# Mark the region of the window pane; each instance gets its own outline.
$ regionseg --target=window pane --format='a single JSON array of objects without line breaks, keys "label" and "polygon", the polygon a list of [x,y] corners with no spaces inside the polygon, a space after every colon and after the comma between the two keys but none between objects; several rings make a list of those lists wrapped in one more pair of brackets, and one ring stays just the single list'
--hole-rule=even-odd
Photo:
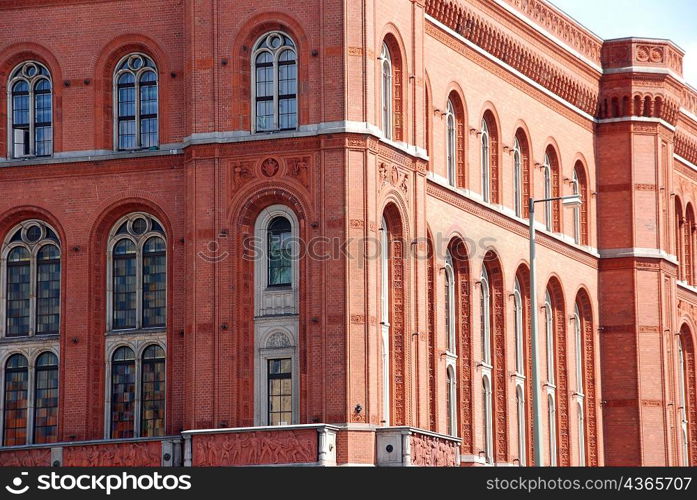
[{"label": "window pane", "polygon": [[284,129],[289,129],[296,128],[297,124],[297,113],[296,98],[290,98],[288,99],[281,99],[279,102],[279,128]]},{"label": "window pane", "polygon": [[119,149],[132,149],[136,147],[135,120],[120,120],[118,124],[119,128]]},{"label": "window pane", "polygon": [[[15,93],[13,96],[13,125],[29,125],[29,94],[19,94],[19,95]],[[18,87],[15,85],[15,89]]]},{"label": "window pane", "polygon": [[114,354],[111,372],[111,438],[127,438],[134,437],[135,383],[135,362],[133,352],[130,348],[119,348]]},{"label": "window pane", "polygon": [[54,245],[45,245],[39,252],[37,256],[37,288],[36,292],[37,300],[37,322],[36,331],[37,335],[44,334],[57,334],[59,330],[60,284],[60,258],[58,250]]},{"label": "window pane", "polygon": [[28,367],[26,357],[19,355],[12,355],[7,362],[5,373],[4,421],[3,446],[26,445],[27,437],[28,379]]},{"label": "window pane", "polygon": [[57,438],[58,412],[58,361],[56,356],[52,353],[42,353],[37,360],[36,371],[35,390],[34,429],[34,444],[44,443],[55,442]]},{"label": "window pane", "polygon": [[147,148],[154,147],[158,146],[158,118],[147,118],[145,119],[141,119],[140,140],[140,144],[142,148]]},{"label": "window pane", "polygon": [[257,101],[257,111],[256,115],[257,123],[257,131],[273,130],[273,101],[268,100],[266,101]]},{"label": "window pane", "polygon": [[118,242],[113,252],[113,329],[136,328],[136,260],[135,245],[129,240],[124,239]]},{"label": "window pane", "polygon": [[135,87],[123,87],[118,89],[118,109],[119,117],[135,117]]},{"label": "window pane", "polygon": [[290,285],[292,281],[292,264],[291,259],[292,251],[291,247],[292,237],[290,222],[283,217],[278,217],[270,223],[268,233],[268,286],[277,286]]},{"label": "window pane", "polygon": [[275,359],[268,361],[268,370],[267,374],[268,382],[268,419],[269,425],[292,424],[292,360],[289,358]]},{"label": "window pane", "polygon": [[142,392],[141,434],[143,437],[160,436],[164,435],[165,399],[165,365],[164,352],[162,348],[158,346],[153,345],[146,348],[143,355],[141,392]]},{"label": "window pane", "polygon": [[165,326],[166,318],[166,253],[164,240],[157,237],[153,237],[148,240],[144,246],[143,253],[143,327]]},{"label": "window pane", "polygon": [[30,324],[30,262],[29,253],[24,247],[17,247],[8,254],[7,271],[6,336],[23,336],[29,334]]}]

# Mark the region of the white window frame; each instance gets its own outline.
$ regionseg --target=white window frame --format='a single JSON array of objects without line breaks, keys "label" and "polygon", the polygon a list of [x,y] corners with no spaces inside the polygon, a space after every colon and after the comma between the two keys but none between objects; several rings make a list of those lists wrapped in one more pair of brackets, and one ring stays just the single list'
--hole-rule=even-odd
[{"label": "white window frame", "polygon": [[[35,106],[36,106],[34,89],[38,80],[43,79],[48,80],[51,88],[50,94],[51,98],[51,149],[47,156],[53,155],[54,139],[54,112],[55,108],[54,95],[54,90],[51,73],[45,65],[34,60],[29,60],[21,63],[14,67],[10,73],[11,76],[7,83],[7,117],[8,121],[7,144],[7,155],[9,159],[13,159],[30,158],[36,156],[35,141]],[[29,87],[29,134],[30,146],[28,155],[15,155],[15,149],[13,115],[13,101],[12,97],[14,84],[19,81],[26,81]],[[36,75],[30,76],[26,74],[26,69],[32,65],[42,68],[47,72],[47,75],[41,75],[38,67]]]},{"label": "white window frame", "polygon": [[482,265],[482,272],[480,280],[481,293],[480,308],[480,323],[482,350],[481,354],[482,362],[486,365],[491,366],[492,361],[491,356],[491,295],[490,284],[486,267]]},{"label": "white window frame", "polygon": [[300,383],[299,359],[297,351],[297,339],[295,333],[290,329],[279,326],[270,329],[265,335],[257,351],[255,363],[256,367],[257,393],[257,424],[263,426],[270,425],[268,419],[268,360],[291,358],[291,391],[292,421],[286,425],[294,425],[299,423],[299,399]]},{"label": "white window frame", "polygon": [[[36,381],[36,363],[39,356],[46,352],[50,352],[58,358],[58,374],[59,380],[58,389],[60,403],[61,382],[60,359],[60,348],[58,340],[48,340],[23,342],[19,345],[13,344],[8,346],[0,345],[0,449],[11,448],[18,445],[9,446],[4,445],[5,395],[5,370],[9,358],[16,354],[20,354],[26,358],[28,363],[27,420],[26,432],[27,436],[26,445],[34,444],[35,403]],[[59,423],[57,433],[57,442],[61,431]],[[57,409],[60,413],[60,404]]]},{"label": "white window frame", "polygon": [[482,382],[483,400],[484,442],[485,462],[489,464],[494,464],[493,447],[493,402],[491,380],[489,373],[484,373],[482,377]]},{"label": "white window frame", "polygon": [[[251,57],[251,119],[251,132],[254,134],[263,134],[277,132],[280,130],[294,130],[298,129],[299,115],[299,62],[297,46],[294,39],[287,33],[282,31],[271,31],[265,33],[257,39],[254,46],[254,50]],[[280,116],[279,103],[279,58],[286,50],[290,50],[294,53],[296,70],[296,90],[295,94],[296,106],[296,119],[295,126],[289,129],[279,129]],[[257,84],[256,79],[257,75],[256,60],[259,54],[265,52],[271,53],[273,60],[273,126],[271,129],[259,130],[257,127]],[[266,39],[275,35],[280,36],[282,41],[284,37],[291,41],[292,45],[282,45],[272,50],[267,47],[262,47],[261,43]]]},{"label": "white window frame", "polygon": [[578,454],[579,466],[586,466],[585,434],[585,426],[584,403],[583,399],[579,399],[577,403],[577,423],[578,427],[577,431],[578,435]]},{"label": "white window frame", "polygon": [[[581,223],[580,218],[581,214],[581,210],[580,206],[573,206],[573,237],[576,244],[581,244],[581,229],[580,225]],[[571,182],[572,192],[573,195],[580,195],[579,182],[578,175],[576,169],[574,169]]]},{"label": "white window frame", "polygon": [[448,98],[446,116],[446,147],[447,173],[448,181],[451,186],[455,186],[457,177],[457,127],[455,109],[451,99]]},{"label": "white window frame", "polygon": [[455,375],[456,371],[454,365],[448,365],[446,369],[446,386],[448,393],[448,397],[449,405],[447,409],[447,413],[449,421],[449,425],[447,431],[450,436],[458,436],[457,401],[457,380]]},{"label": "white window frame", "polygon": [[383,42],[380,59],[381,64],[381,124],[384,137],[390,140],[393,138],[393,68],[391,54],[386,42]]},{"label": "white window frame", "polygon": [[481,124],[481,163],[482,185],[482,197],[485,202],[490,202],[490,180],[491,176],[490,167],[491,169],[490,160],[490,146],[491,148],[488,125],[484,118]]},{"label": "white window frame", "polygon": [[[113,147],[114,151],[133,151],[143,149],[140,132],[141,124],[141,110],[140,79],[143,74],[147,72],[151,72],[155,75],[157,99],[157,145],[159,148],[160,140],[160,83],[157,65],[151,57],[143,53],[137,52],[133,52],[121,58],[115,67],[112,84],[113,88]],[[136,146],[133,148],[119,148],[119,109],[118,78],[125,73],[131,73],[134,77],[135,130]],[[152,67],[145,64],[140,68],[134,69],[130,67],[119,69],[125,61],[129,61],[133,58],[141,57],[151,63]]]},{"label": "white window frame", "polygon": [[522,382],[516,382],[516,407],[517,417],[518,447],[518,458],[520,466],[524,466],[527,464],[526,433],[527,429],[526,420],[525,393],[524,386]]},{"label": "white window frame", "polygon": [[681,465],[685,466],[689,466],[689,442],[688,438],[689,434],[689,425],[687,413],[687,400],[685,374],[686,368],[682,339],[678,335],[677,340],[678,366],[679,372],[678,382],[679,396],[679,408],[681,428]]},{"label": "white window frame", "polygon": [[383,216],[380,236],[381,248],[381,259],[380,263],[381,275],[380,295],[381,305],[381,316],[380,329],[381,333],[382,383],[382,412],[385,425],[390,425],[391,419],[391,402],[390,388],[391,384],[390,375],[390,333],[391,329],[390,324],[390,285],[389,278],[390,258],[389,231],[386,219]]},{"label": "white window frame", "polygon": [[455,280],[455,275],[452,263],[452,256],[448,250],[446,257],[445,268],[446,295],[443,300],[447,302],[447,315],[445,323],[446,329],[446,350],[449,355],[456,356],[457,352],[456,326]]},{"label": "white window frame", "polygon": [[[545,153],[544,162],[542,166],[544,178],[544,198],[548,199],[552,197],[552,184],[551,165],[549,155]],[[553,227],[553,218],[552,201],[546,201],[544,204],[544,220],[546,231],[552,231]]]},{"label": "white window frame", "polygon": [[[44,221],[37,219],[28,219],[14,226],[8,233],[5,239],[0,257],[0,338],[17,339],[23,339],[36,336],[37,314],[37,283],[38,265],[37,260],[38,252],[45,246],[50,244],[57,248],[61,265],[59,290],[62,290],[63,272],[63,259],[60,240],[53,240],[46,237],[46,230],[49,229],[59,238],[57,231]],[[6,316],[7,308],[7,274],[8,254],[16,247],[23,247],[29,252],[30,258],[30,323],[28,335],[6,337],[7,320]],[[35,243],[10,241],[17,231],[21,230],[23,237],[29,227],[38,225],[42,232],[41,238]],[[55,334],[42,334],[37,337],[52,337],[60,335],[62,305],[63,295],[59,292],[59,332]]]},{"label": "white window frame", "polygon": [[514,303],[514,331],[515,353],[515,371],[517,375],[524,376],[525,369],[524,364],[524,344],[523,339],[524,335],[523,312],[523,304],[520,284],[518,278],[515,278],[513,295]]},{"label": "white window frame", "polygon": [[545,296],[544,311],[545,309],[545,328],[546,350],[546,357],[547,379],[548,384],[554,387],[555,381],[555,375],[556,366],[554,354],[555,354],[554,329],[554,321],[551,297],[547,289]]},{"label": "white window frame", "polygon": [[522,159],[519,140],[516,136],[514,139],[513,158],[514,165],[513,174],[513,186],[514,208],[515,215],[518,217],[522,217]]},{"label": "white window frame", "polygon": [[547,398],[548,414],[548,426],[549,466],[557,466],[557,439],[556,432],[557,427],[556,420],[556,403],[554,394],[550,393]]},{"label": "white window frame", "polygon": [[142,357],[145,350],[152,345],[156,345],[162,348],[165,354],[164,360],[165,364],[165,428],[167,420],[167,406],[168,388],[167,365],[168,361],[166,343],[166,334],[160,333],[144,334],[111,336],[107,338],[105,353],[105,397],[104,406],[105,410],[104,417],[104,439],[111,440],[130,439],[128,438],[111,438],[112,363],[114,353],[121,347],[129,347],[135,354],[135,370],[134,431],[134,438],[141,437],[142,397]]}]

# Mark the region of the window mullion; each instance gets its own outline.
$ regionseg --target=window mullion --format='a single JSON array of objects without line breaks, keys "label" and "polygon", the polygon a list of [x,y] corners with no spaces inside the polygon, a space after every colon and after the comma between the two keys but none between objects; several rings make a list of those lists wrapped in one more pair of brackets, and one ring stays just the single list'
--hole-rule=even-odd
[{"label": "window mullion", "polygon": [[29,82],[29,146],[29,155],[35,155],[35,139],[34,135],[35,127],[35,100],[34,87],[32,82]]},{"label": "window mullion", "polygon": [[142,147],[140,135],[140,79],[139,81],[140,76],[138,72],[133,75],[135,79],[134,86],[135,115],[135,140],[136,150]]},{"label": "window mullion", "polygon": [[29,358],[27,358],[28,364],[27,368],[28,372],[27,380],[28,384],[27,391],[27,407],[26,430],[26,444],[33,444],[34,415],[35,397],[35,375],[36,371],[35,366],[36,360],[34,360],[34,365],[29,365]]},{"label": "window mullion", "polygon": [[273,69],[273,77],[274,81],[273,88],[273,126],[274,130],[278,130],[280,122],[279,95],[279,74],[280,68],[278,59],[280,52],[274,53]]},{"label": "window mullion", "polygon": [[142,362],[141,358],[137,357],[134,361],[135,365],[135,381],[136,385],[135,390],[135,400],[134,402],[135,406],[134,411],[134,437],[140,437],[140,430],[141,400],[142,396],[141,392]]},{"label": "window mullion", "polygon": [[136,260],[136,329],[142,329],[143,305],[143,262],[143,247],[145,240],[144,238],[137,247]]},{"label": "window mullion", "polygon": [[30,262],[30,297],[29,312],[30,316],[29,321],[29,336],[36,336],[37,318],[36,319],[37,312],[37,287],[38,271],[37,254],[32,254]]}]

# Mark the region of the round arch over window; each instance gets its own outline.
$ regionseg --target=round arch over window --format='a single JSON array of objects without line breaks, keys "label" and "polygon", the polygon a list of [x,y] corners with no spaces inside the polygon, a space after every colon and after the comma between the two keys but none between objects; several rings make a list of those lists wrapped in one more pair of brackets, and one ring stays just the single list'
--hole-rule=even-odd
[{"label": "round arch over window", "polygon": [[107,330],[122,330],[148,328],[164,328],[166,324],[167,294],[167,265],[166,236],[161,223],[148,213],[136,212],[121,218],[114,226],[110,234],[108,246],[107,317]]},{"label": "round arch over window", "polygon": [[158,108],[158,80],[157,67],[151,58],[141,53],[131,53],[120,60],[115,69],[113,82],[114,88],[114,142],[116,150],[127,150],[155,148],[159,145]]},{"label": "round arch over window", "polygon": [[294,41],[285,33],[281,31],[273,31],[263,35],[256,43],[252,55],[252,89],[253,131],[257,133],[297,129],[297,105],[298,83],[297,50]]},{"label": "round arch over window", "polygon": [[52,120],[52,82],[50,73],[44,65],[36,61],[26,61],[19,65],[11,72],[8,82],[8,143],[11,147],[9,156],[13,158],[20,158],[30,156],[48,156],[52,154],[53,139]]},{"label": "round arch over window", "polygon": [[0,331],[3,337],[18,337],[59,334],[60,325],[60,292],[61,266],[60,243],[55,231],[42,220],[31,219],[16,225],[8,234],[3,244],[0,292],[0,311],[4,313],[5,320],[0,326]]}]

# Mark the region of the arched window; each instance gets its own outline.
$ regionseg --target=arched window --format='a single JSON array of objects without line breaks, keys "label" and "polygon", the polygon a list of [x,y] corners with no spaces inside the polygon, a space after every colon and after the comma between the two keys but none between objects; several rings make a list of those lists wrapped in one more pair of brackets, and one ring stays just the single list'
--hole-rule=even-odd
[{"label": "arched window", "polygon": [[453,367],[449,366],[447,370],[447,424],[448,434],[455,437],[457,434],[457,423],[456,404],[457,398],[456,389],[456,385]]},{"label": "arched window", "polygon": [[480,319],[481,331],[482,361],[488,365],[491,365],[491,334],[490,327],[491,305],[491,296],[489,279],[486,267],[483,267],[481,277],[481,298],[480,311],[481,315]]},{"label": "arched window", "polygon": [[446,257],[445,272],[445,288],[444,292],[445,312],[445,329],[447,344],[447,349],[451,354],[456,354],[456,342],[455,299],[455,286],[454,273],[452,265],[452,257],[449,250]]},{"label": "arched window", "polygon": [[548,437],[549,455],[549,466],[557,466],[557,450],[556,427],[556,410],[554,398],[551,394],[548,397],[548,429],[549,433]]},{"label": "arched window", "polygon": [[680,199],[676,195],[675,200],[675,252],[679,264],[678,271],[678,279],[684,281],[685,279],[683,239],[683,226],[685,222],[682,211]]},{"label": "arched window", "polygon": [[519,384],[516,389],[516,401],[517,421],[518,443],[518,454],[520,466],[525,466],[527,457],[526,456],[526,425],[525,410],[526,412],[523,386]]},{"label": "arched window", "polygon": [[266,132],[284,130],[289,130],[297,128],[297,95],[298,91],[297,58],[296,46],[293,40],[285,33],[277,31],[264,34],[256,43],[252,54],[253,68],[252,74],[254,79],[252,87],[254,117],[253,121],[256,132]]},{"label": "arched window", "polygon": [[588,182],[583,164],[580,161],[576,163],[573,174],[572,183],[573,193],[579,195],[581,200],[581,205],[574,208],[574,235],[576,243],[583,245],[589,245],[589,213],[590,207],[588,201]]},{"label": "arched window", "polygon": [[490,155],[490,142],[489,129],[486,120],[482,120],[481,129],[481,166],[482,196],[485,202],[489,202],[490,200],[491,174]]},{"label": "arched window", "polygon": [[13,70],[8,81],[9,99],[9,136],[8,144],[12,144],[11,158],[20,158],[30,156],[47,156],[52,154],[52,86],[51,75],[45,66],[35,61],[29,61],[21,64]]},{"label": "arched window", "polygon": [[29,372],[27,358],[20,354],[15,354],[8,359],[5,365],[4,392],[3,444],[5,446],[23,445],[27,443],[29,388]]},{"label": "arched window", "polygon": [[545,317],[546,358],[547,378],[548,383],[554,385],[555,381],[555,361],[554,338],[554,321],[551,297],[548,289],[545,295],[544,311]]},{"label": "arched window", "polygon": [[514,165],[513,191],[514,201],[514,210],[517,217],[522,217],[522,207],[523,203],[522,196],[523,189],[522,182],[522,160],[521,149],[518,137],[514,137],[513,159]]},{"label": "arched window", "polygon": [[583,363],[582,338],[581,319],[578,303],[575,306],[573,321],[574,335],[575,357],[575,362],[576,390],[579,395],[583,395],[584,390],[583,377]]},{"label": "arched window", "polygon": [[455,109],[450,98],[447,105],[446,119],[447,151],[447,169],[448,181],[450,185],[455,186],[457,173],[457,135]]},{"label": "arched window", "polygon": [[380,58],[382,62],[381,67],[382,76],[381,83],[381,98],[382,120],[382,131],[387,139],[392,139],[393,97],[393,70],[391,53],[386,43],[383,43],[382,50]]},{"label": "arched window", "polygon": [[578,427],[577,431],[578,435],[578,452],[579,466],[586,466],[585,439],[585,430],[584,415],[583,402],[579,401],[577,405],[577,423]]},{"label": "arched window", "polygon": [[[573,206],[573,237],[575,243],[580,244],[581,242],[581,208],[578,206]],[[576,170],[573,171],[571,183],[572,190],[572,194],[576,195],[580,195],[579,178]]]},{"label": "arched window", "polygon": [[130,438],[135,436],[134,428],[135,414],[136,382],[135,357],[134,351],[128,347],[119,347],[112,356],[111,371],[111,438]]},{"label": "arched window", "polygon": [[58,419],[58,394],[59,390],[58,379],[58,358],[53,352],[44,352],[37,358],[35,371],[34,414],[34,437],[33,444],[56,442],[57,437]]},{"label": "arched window", "polygon": [[[552,197],[552,176],[550,158],[548,154],[545,154],[543,166],[542,166],[544,178],[544,198],[548,199]],[[552,204],[554,202],[548,201],[544,203],[544,218],[545,226],[548,231],[552,230],[553,223]]]},{"label": "arched window", "polygon": [[694,285],[694,259],[695,237],[695,232],[696,228],[694,211],[691,203],[687,203],[685,211],[685,219],[683,225],[683,231],[684,245],[683,243],[684,274],[683,278],[687,284]]},{"label": "arched window", "polygon": [[164,230],[158,220],[146,213],[133,213],[120,219],[112,229],[109,239],[108,251],[110,264],[107,290],[110,313],[108,317],[108,330],[116,330],[151,328],[164,328],[166,324],[167,294],[166,247]]},{"label": "arched window", "polygon": [[682,339],[679,336],[677,341],[678,359],[678,369],[679,411],[681,430],[680,428],[681,438],[681,465],[686,466],[690,466],[689,453],[689,441],[687,403],[686,387],[687,387],[685,374],[686,372],[685,353],[683,347]]},{"label": "arched window", "polygon": [[114,97],[115,121],[114,130],[116,150],[129,150],[151,148],[155,148],[159,145],[158,130],[158,79],[157,68],[151,58],[141,53],[132,53],[122,58],[116,67],[114,75]]},{"label": "arched window", "polygon": [[493,463],[493,420],[492,395],[491,384],[488,376],[484,376],[482,380],[483,408],[484,432],[485,459],[487,463]]},{"label": "arched window", "polygon": [[141,414],[141,436],[146,437],[164,435],[165,399],[165,352],[159,345],[150,345],[144,351],[142,357],[141,392],[142,409]]},{"label": "arched window", "polygon": [[54,230],[45,223],[38,220],[27,220],[14,227],[8,234],[5,240],[2,253],[2,272],[3,286],[0,292],[5,310],[5,320],[0,327],[5,337],[15,337],[58,334],[60,323],[60,244]]},{"label": "arched window", "polygon": [[524,374],[523,345],[523,330],[524,326],[523,321],[523,310],[522,293],[519,281],[516,277],[515,281],[513,297],[514,301],[514,319],[515,353],[515,361],[516,373],[520,374]]},{"label": "arched window", "polygon": [[380,235],[381,241],[381,322],[382,356],[382,385],[383,399],[382,404],[383,420],[389,424],[390,420],[390,289],[390,259],[389,234],[387,222],[383,216]]},{"label": "arched window", "polygon": [[292,283],[292,229],[290,221],[284,217],[280,216],[273,219],[268,226],[268,286],[273,287],[290,286]]}]

